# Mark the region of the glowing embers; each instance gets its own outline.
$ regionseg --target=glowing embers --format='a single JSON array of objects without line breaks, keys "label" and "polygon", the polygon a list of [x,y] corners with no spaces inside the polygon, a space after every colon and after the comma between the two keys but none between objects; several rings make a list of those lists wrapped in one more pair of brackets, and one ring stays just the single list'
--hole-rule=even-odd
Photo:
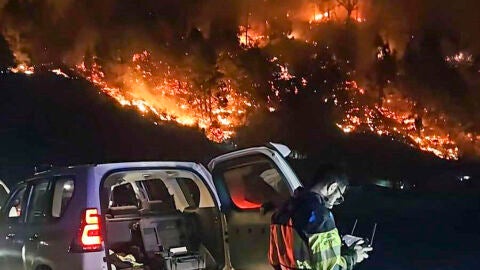
[{"label": "glowing embers", "polygon": [[445,61],[450,65],[454,67],[467,66],[472,66],[474,62],[474,58],[472,54],[470,53],[461,51],[453,55],[445,57]]},{"label": "glowing embers", "polygon": [[[329,22],[342,23],[348,20],[359,23],[363,23],[367,21],[367,20],[361,13],[358,9],[358,7],[352,10],[351,14],[349,19],[348,14],[344,8],[339,5],[334,6],[327,6],[323,8],[314,7],[313,15],[310,10],[310,16],[307,21],[311,24],[316,24],[325,23]],[[310,5],[309,9],[311,10],[312,8]]]},{"label": "glowing embers", "polygon": [[195,83],[179,74],[176,69],[161,61],[155,60],[147,50],[132,56],[131,61],[115,67],[122,72],[110,77],[96,61],[88,66],[84,63],[77,66],[78,72],[123,106],[130,106],[136,108],[143,116],[151,116],[162,121],[173,121],[186,126],[195,126],[203,130],[208,138],[216,142],[220,142],[233,137],[235,128],[245,124],[247,110],[255,104],[252,99],[238,90],[233,88],[232,82],[228,80],[220,80],[206,88],[201,89],[194,87]]},{"label": "glowing embers", "polygon": [[345,83],[343,88],[336,89],[335,99],[346,95],[346,101],[338,101],[337,103],[344,115],[342,120],[336,124],[344,133],[359,132],[370,132],[382,136],[386,135],[420,149],[424,151],[430,152],[441,158],[457,160],[459,157],[459,149],[455,140],[451,138],[450,129],[446,117],[439,113],[434,112],[424,108],[418,108],[417,104],[410,99],[404,97],[394,91],[381,98],[366,95],[365,90],[359,87],[355,81]]},{"label": "glowing embers", "polygon": [[[19,64],[15,67],[11,67],[7,69],[13,73],[23,74],[27,75],[31,75],[35,73],[36,71],[36,66],[31,66],[26,64]],[[46,65],[41,65],[37,66],[41,70],[47,70],[59,76],[65,77],[66,78],[70,78],[70,76],[68,75],[59,68],[55,68],[53,69],[50,64],[44,64]]]},{"label": "glowing embers", "polygon": [[331,20],[332,17],[331,17],[329,12],[323,12],[325,13],[321,13],[315,14],[313,15],[310,21],[310,23],[315,23],[326,22],[330,20]]},{"label": "glowing embers", "polygon": [[27,75],[31,75],[34,74],[35,70],[36,69],[32,66],[28,66],[27,64],[20,64],[15,67],[13,67],[9,68],[10,71],[14,73],[23,73]]},{"label": "glowing embers", "polygon": [[264,35],[265,30],[261,30],[262,27],[253,27],[249,25],[248,27],[241,25],[243,26],[239,26],[238,33],[237,35],[240,45],[245,48],[262,47],[266,46],[268,44],[269,40],[269,36],[265,34]]},{"label": "glowing embers", "polygon": [[70,76],[65,73],[59,68],[55,69],[52,69],[51,72],[59,76],[62,76],[66,78],[70,78]]}]

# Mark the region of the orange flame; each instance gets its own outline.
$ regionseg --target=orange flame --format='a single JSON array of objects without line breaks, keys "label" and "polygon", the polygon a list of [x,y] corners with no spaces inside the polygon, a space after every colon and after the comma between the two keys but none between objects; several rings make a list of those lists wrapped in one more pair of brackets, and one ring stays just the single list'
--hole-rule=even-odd
[{"label": "orange flame", "polygon": [[459,151],[458,144],[446,130],[448,130],[446,116],[423,109],[423,115],[421,116],[417,113],[415,102],[407,98],[404,98],[394,93],[388,95],[380,105],[378,102],[359,101],[362,99],[368,99],[365,94],[365,90],[359,87],[355,81],[347,82],[344,90],[347,91],[350,99],[345,105],[346,108],[344,118],[336,125],[345,133],[369,131],[380,136],[390,136],[398,139],[414,147],[416,147],[424,151],[430,152],[441,158],[455,160],[459,159]]},{"label": "orange flame", "polygon": [[220,142],[232,137],[235,128],[245,123],[247,110],[254,105],[250,98],[232,87],[230,82],[226,81],[219,85],[209,93],[202,93],[194,89],[191,83],[174,78],[170,71],[170,67],[154,61],[148,51],[133,55],[126,71],[122,76],[121,86],[116,86],[108,80],[100,65],[95,62],[89,67],[82,63],[76,69],[88,80],[100,88],[103,92],[112,97],[121,105],[135,107],[142,115],[151,114],[163,121],[173,121],[186,126],[197,126],[205,131],[207,137],[213,141]]},{"label": "orange flame", "polygon": [[26,64],[22,63],[22,64],[17,65],[17,67],[13,67],[9,68],[10,71],[14,73],[23,73],[27,75],[31,75],[35,72],[35,68],[33,66],[29,66]]},{"label": "orange flame", "polygon": [[264,33],[264,32],[257,28],[249,25],[248,28],[244,26],[239,26],[239,29],[237,35],[239,42],[240,45],[245,48],[262,47],[266,46],[268,44],[269,40],[269,36],[265,34]]},{"label": "orange flame", "polygon": [[331,18],[331,17],[328,11],[327,12],[315,14],[313,15],[311,21],[310,19],[310,23],[312,23],[316,22],[316,23],[329,21]]}]

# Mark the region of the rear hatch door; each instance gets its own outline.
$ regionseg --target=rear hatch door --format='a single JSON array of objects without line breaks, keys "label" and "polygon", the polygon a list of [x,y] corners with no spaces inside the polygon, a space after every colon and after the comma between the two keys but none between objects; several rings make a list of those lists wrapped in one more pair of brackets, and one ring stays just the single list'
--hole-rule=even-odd
[{"label": "rear hatch door", "polygon": [[233,152],[217,157],[210,162],[208,167],[212,174],[213,179],[227,223],[228,249],[230,258],[233,268],[246,270],[271,269],[267,260],[271,216],[275,209],[282,205],[301,184],[292,169],[284,158],[290,153],[288,147],[278,144],[270,144],[269,146],[250,148]]}]

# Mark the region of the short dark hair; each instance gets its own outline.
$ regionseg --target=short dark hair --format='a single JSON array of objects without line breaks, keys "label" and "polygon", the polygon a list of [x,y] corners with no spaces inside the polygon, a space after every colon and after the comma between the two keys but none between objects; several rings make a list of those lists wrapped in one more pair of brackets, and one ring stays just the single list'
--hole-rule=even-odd
[{"label": "short dark hair", "polygon": [[310,183],[310,188],[319,184],[326,185],[333,183],[338,183],[342,187],[347,187],[349,184],[349,180],[347,174],[344,169],[338,166],[333,165],[329,164],[324,166],[319,167],[315,173]]}]

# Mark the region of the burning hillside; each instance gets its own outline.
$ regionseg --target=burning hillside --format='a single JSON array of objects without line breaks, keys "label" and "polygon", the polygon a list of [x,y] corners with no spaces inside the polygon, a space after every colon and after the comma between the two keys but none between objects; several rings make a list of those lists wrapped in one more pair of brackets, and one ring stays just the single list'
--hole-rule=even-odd
[{"label": "burning hillside", "polygon": [[89,67],[84,62],[77,66],[77,70],[88,80],[99,87],[103,92],[113,97],[123,106],[134,106],[143,114],[152,114],[160,120],[165,121],[173,121],[185,126],[197,126],[205,131],[208,138],[217,142],[223,141],[232,137],[235,128],[244,124],[247,111],[254,105],[248,95],[234,88],[229,80],[221,80],[217,82],[208,89],[201,91],[194,89],[193,83],[187,80],[177,79],[171,67],[161,61],[155,61],[147,50],[142,52],[134,54],[130,62],[126,63],[120,80],[116,86],[108,80],[101,68],[95,61]]},{"label": "burning hillside", "polygon": [[[379,29],[377,25],[365,17],[376,9],[370,8],[371,1],[347,0],[288,2],[277,6],[271,1],[256,3],[239,2],[232,6],[231,12],[220,18],[213,16],[211,8],[183,1],[171,3],[174,7],[168,15],[163,12],[168,5],[149,1],[139,6],[127,3],[107,3],[103,8],[108,18],[91,16],[99,12],[78,2],[56,6],[57,1],[52,1],[58,14],[50,18],[34,16],[32,20],[43,20],[41,25],[17,19],[29,11],[46,9],[48,5],[27,2],[20,4],[8,1],[4,8],[4,34],[17,61],[18,66],[10,68],[11,72],[32,75],[42,66],[61,77],[74,79],[80,77],[86,79],[123,106],[133,107],[158,125],[162,121],[171,121],[203,130],[209,139],[219,143],[234,138],[236,129],[247,124],[251,113],[260,110],[273,113],[286,104],[288,97],[303,93],[314,93],[314,97],[325,104],[331,102],[341,111],[333,123],[345,133],[368,132],[381,136],[386,136],[445,159],[457,159],[465,152],[478,152],[480,136],[476,129],[467,123],[458,124],[458,119],[448,111],[418,100],[399,85],[393,83],[403,72],[393,72],[385,78],[357,68],[359,55],[366,59],[371,52],[373,57],[365,66],[389,59],[396,63],[402,57],[389,50],[377,50],[378,45],[361,44],[373,50],[357,52],[351,37]],[[457,54],[445,54],[440,57],[451,69],[467,65],[472,69],[475,60],[473,55],[462,52]],[[56,34],[39,36],[34,33],[46,31],[46,26],[52,29],[61,28]],[[84,17],[74,16],[76,10],[81,10]],[[175,19],[181,15],[185,18],[181,23]],[[71,25],[65,23],[71,14]],[[377,68],[376,73],[381,73],[383,68]]]},{"label": "burning hillside", "polygon": [[[246,123],[249,110],[258,106],[253,98],[242,94],[227,84],[217,90],[220,92],[206,100],[196,95],[191,84],[174,78],[168,67],[157,66],[148,52],[144,52],[133,55],[119,86],[108,80],[101,67],[94,62],[88,67],[82,62],[73,70],[97,86],[104,93],[112,97],[123,106],[135,107],[143,116],[153,116],[154,121],[173,121],[185,126],[197,126],[205,130],[206,135],[212,140],[220,142],[233,137],[236,128]],[[388,93],[381,105],[354,81],[347,81],[333,90],[324,99],[325,103],[332,102],[342,110],[343,118],[336,124],[344,133],[363,132],[371,132],[381,136],[390,136],[422,150],[430,152],[442,158],[451,159],[458,159],[459,155],[458,143],[453,139],[459,134],[450,135],[447,117],[424,108],[419,110],[413,100],[403,97],[396,91]],[[273,88],[280,81],[291,81],[296,77],[288,72],[288,67],[277,63],[279,71],[275,74],[276,82],[272,82],[272,91],[277,98],[281,95],[278,89]],[[15,73],[21,72],[30,75],[34,73],[34,68],[22,64],[10,70]],[[59,69],[51,69],[52,72],[60,76],[69,77]],[[469,134],[469,139],[477,144],[480,137]],[[276,107],[268,106],[269,111],[274,112]],[[272,63],[278,62],[278,59],[271,59]],[[302,84],[308,83],[304,78]]]},{"label": "burning hillside", "polygon": [[[339,104],[345,111],[344,117],[337,125],[344,133],[361,132],[371,132],[381,136],[389,136],[396,139],[425,151],[430,152],[442,158],[455,160],[459,158],[459,149],[457,144],[449,132],[446,116],[435,112],[430,111],[426,108],[417,108],[415,101],[401,96],[397,91],[393,91],[387,95],[382,102],[375,102],[372,98],[367,95],[365,90],[361,88],[354,82],[347,82],[343,90],[346,91],[347,100]],[[324,101],[328,102],[328,98]]]}]

